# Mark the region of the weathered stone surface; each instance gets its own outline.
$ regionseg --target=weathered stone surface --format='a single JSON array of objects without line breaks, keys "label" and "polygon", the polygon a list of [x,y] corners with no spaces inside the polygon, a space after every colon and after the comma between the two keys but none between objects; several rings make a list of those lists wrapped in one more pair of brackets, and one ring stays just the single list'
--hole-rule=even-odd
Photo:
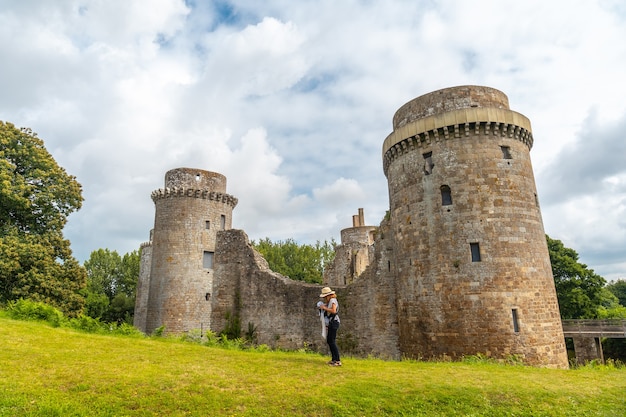
[{"label": "weathered stone surface", "polygon": [[489,87],[479,86],[462,86],[443,89],[426,94],[408,102],[397,110],[393,118],[393,123],[394,131],[415,120],[431,116],[450,112],[456,110],[466,108],[492,108],[509,109],[509,104],[508,97],[500,91]]},{"label": "weathered stone surface", "polygon": [[253,329],[257,343],[266,344],[274,348],[297,349],[306,346],[312,349],[323,349],[325,344],[321,337],[320,323],[317,314],[316,303],[319,299],[320,286],[294,281],[270,270],[265,260],[250,245],[246,234],[240,230],[229,230],[218,233],[215,266],[214,291],[212,295],[212,329],[217,332],[227,328],[228,317],[238,317],[243,332]]},{"label": "weathered stone surface", "polygon": [[205,266],[206,258],[214,255],[217,231],[230,229],[232,225],[232,211],[237,199],[226,194],[226,179],[223,175],[203,170],[181,168],[168,171],[165,181],[166,188],[152,193],[155,206],[155,222],[150,245],[151,251],[151,261],[143,261],[142,266],[150,264],[150,277],[146,297],[144,284],[138,291],[138,299],[148,298],[145,315],[141,309],[135,317],[135,324],[148,334],[163,325],[168,332],[179,333],[195,329],[211,328],[211,294],[213,290],[214,268]]},{"label": "weathered stone surface", "polygon": [[[559,367],[567,367],[566,352],[550,263],[529,153],[529,142],[509,135],[486,119],[472,125],[465,136],[446,135],[454,126],[432,126],[431,130],[439,132],[437,137],[419,147],[398,152],[389,161],[387,172],[390,196],[391,234],[395,242],[392,266],[396,278],[400,350],[404,355],[424,358],[447,356],[454,358],[481,353],[500,358],[515,354],[531,364]],[[425,113],[424,109],[455,110],[470,106],[493,107],[505,119],[509,103],[504,95],[491,89],[462,87],[435,92],[414,100],[403,107],[402,119],[420,118]],[[478,245],[480,261],[472,261],[471,244]],[[451,204],[443,204],[443,187],[450,190]],[[442,101],[442,107],[436,104],[436,97]],[[518,317],[514,328],[513,313]]]},{"label": "weathered stone surface", "polygon": [[[507,96],[489,87],[465,86],[440,90],[415,99],[400,108],[394,117],[394,130],[383,143],[383,170],[388,179],[390,214],[378,227],[365,225],[362,209],[353,219],[353,227],[342,230],[335,262],[325,272],[325,283],[337,291],[342,323],[337,340],[344,352],[388,358],[461,358],[466,355],[485,354],[499,359],[515,355],[530,365],[566,368],[568,364],[558,306],[529,153],[533,140],[529,119],[509,109]],[[165,189],[152,192],[156,208],[155,225],[151,242],[145,246],[137,298],[135,324],[147,333],[164,324],[168,332],[179,333],[201,328],[221,332],[235,316],[243,332],[272,347],[326,350],[315,307],[321,286],[297,282],[269,270],[267,263],[250,245],[245,232],[231,229],[232,211],[238,200],[226,193],[226,178],[219,174],[194,169],[182,168],[167,173]],[[203,252],[215,253],[212,267],[203,267]]]},{"label": "weathered stone surface", "polygon": [[151,238],[149,242],[143,243],[140,248],[140,252],[141,256],[140,261],[140,273],[138,278],[137,289],[134,312],[134,324],[137,328],[145,331],[148,307],[148,301],[150,283],[152,254]]},{"label": "weathered stone surface", "polygon": [[573,337],[576,362],[581,366],[593,361],[597,361],[604,362],[604,358],[600,338],[594,337]]}]

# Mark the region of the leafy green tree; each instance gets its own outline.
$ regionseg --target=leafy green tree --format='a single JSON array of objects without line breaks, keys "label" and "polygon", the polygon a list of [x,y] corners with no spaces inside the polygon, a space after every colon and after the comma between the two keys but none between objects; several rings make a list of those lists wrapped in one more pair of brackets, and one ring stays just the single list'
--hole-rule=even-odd
[{"label": "leafy green tree", "polygon": [[122,258],[122,279],[119,284],[119,288],[118,293],[122,293],[130,297],[130,296],[134,297],[136,293],[140,268],[141,252],[136,250],[126,254]]},{"label": "leafy green tree", "polygon": [[[598,317],[601,319],[626,319],[626,281],[620,279],[610,284],[606,285],[603,289],[605,293],[605,300],[603,304],[599,309]],[[624,352],[625,356],[626,352]]]},{"label": "leafy green tree", "polygon": [[87,288],[90,292],[106,294],[107,299],[112,299],[116,291],[117,282],[121,280],[121,258],[117,252],[106,249],[99,249],[92,252],[89,259],[84,262],[84,266],[87,272]]},{"label": "leafy green tree", "polygon": [[575,250],[565,247],[560,240],[554,240],[547,236],[547,240],[550,258],[562,319],[588,319],[599,318],[599,307],[611,305],[611,294],[604,291],[605,279],[598,275],[584,264],[578,262],[579,256]]},{"label": "leafy green tree", "polygon": [[121,272],[120,279],[116,282],[114,295],[110,302],[108,311],[103,317],[106,321],[132,324],[134,315],[134,309],[136,298],[136,292],[139,274],[140,264],[140,251],[135,251],[125,254],[121,259],[121,263],[120,268]]},{"label": "leafy green tree", "polygon": [[626,280],[622,279],[618,279],[618,280],[607,285],[606,288],[614,294],[618,299],[621,305],[626,307]]},{"label": "leafy green tree", "polygon": [[257,242],[252,241],[252,245],[264,256],[272,270],[295,280],[311,283],[322,283],[324,268],[334,259],[334,240],[321,242],[317,241],[315,245],[304,244],[300,245],[292,239],[288,239],[284,241],[272,242],[268,237]]},{"label": "leafy green tree", "polygon": [[58,308],[70,317],[80,314],[83,308],[84,300],[80,293],[85,284],[85,271],[71,255],[68,242],[55,234],[41,236],[37,235],[21,234],[13,231],[0,237],[0,299],[4,302],[22,299],[29,299],[38,302],[42,302]]},{"label": "leafy green tree", "polygon": [[0,122],[0,213],[0,231],[7,232],[12,229],[25,233],[42,234],[53,232],[61,232],[67,221],[68,215],[80,208],[83,200],[81,186],[73,176],[67,174],[56,162],[46,149],[43,142],[28,128],[17,129],[10,123]]},{"label": "leafy green tree", "polygon": [[138,251],[134,251],[121,257],[117,252],[106,249],[99,249],[92,252],[89,259],[84,263],[87,273],[87,286],[85,290],[87,315],[94,318],[98,318],[108,322],[132,322],[134,309],[136,288],[139,274],[140,256]]},{"label": "leafy green tree", "polygon": [[58,308],[71,317],[81,313],[84,303],[80,291],[85,285],[85,271],[72,256],[69,242],[63,238],[62,231],[70,214],[80,208],[83,200],[81,186],[74,177],[66,173],[46,150],[43,142],[28,128],[16,129],[13,124],[0,122],[0,302],[4,303],[22,298],[44,302]]},{"label": "leafy green tree", "polygon": [[[605,289],[613,294],[617,299],[619,304],[605,310],[600,309],[600,318],[618,319],[626,319],[626,280],[622,279],[618,279],[618,280],[606,286]],[[605,357],[608,357],[626,362],[626,339],[620,338],[608,338],[602,341]]]}]

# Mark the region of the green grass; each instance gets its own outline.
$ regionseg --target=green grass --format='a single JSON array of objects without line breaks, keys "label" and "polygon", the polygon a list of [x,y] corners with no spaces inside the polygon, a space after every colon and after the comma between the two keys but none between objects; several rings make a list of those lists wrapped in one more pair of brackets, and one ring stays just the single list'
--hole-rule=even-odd
[{"label": "green grass", "polygon": [[0,416],[326,416],[626,416],[626,368],[585,367],[574,370],[554,370],[490,363],[486,361],[447,363],[343,358],[344,367],[327,367],[328,357],[304,352],[247,351],[210,347],[168,339],[155,339],[81,333],[72,329],[51,327],[37,322],[19,321],[0,317]]}]

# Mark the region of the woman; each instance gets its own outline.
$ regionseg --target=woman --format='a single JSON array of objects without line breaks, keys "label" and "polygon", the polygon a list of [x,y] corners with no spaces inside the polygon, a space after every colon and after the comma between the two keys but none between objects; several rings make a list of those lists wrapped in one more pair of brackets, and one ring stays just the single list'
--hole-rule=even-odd
[{"label": "woman", "polygon": [[331,361],[327,363],[332,366],[341,366],[339,351],[336,342],[337,331],[340,325],[340,322],[338,314],[339,306],[336,296],[335,291],[333,291],[328,287],[324,287],[319,297],[324,299],[324,303],[319,308],[325,312],[326,323],[328,331],[326,339],[332,356]]}]

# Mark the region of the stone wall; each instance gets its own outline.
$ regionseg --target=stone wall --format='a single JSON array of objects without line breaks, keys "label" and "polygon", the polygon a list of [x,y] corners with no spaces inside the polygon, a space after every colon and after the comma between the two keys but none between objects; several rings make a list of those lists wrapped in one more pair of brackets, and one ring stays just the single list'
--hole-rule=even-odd
[{"label": "stone wall", "polygon": [[214,291],[212,295],[212,329],[217,333],[227,328],[229,319],[239,320],[244,335],[252,325],[257,344],[266,344],[274,348],[295,349],[306,347],[316,350],[325,350],[325,343],[321,337],[321,327],[316,305],[319,300],[321,286],[294,281],[270,270],[266,260],[252,248],[245,232],[238,230],[230,230],[218,233],[215,258],[215,268]]},{"label": "stone wall", "polygon": [[[489,87],[463,86],[436,91],[410,101],[397,111],[393,121],[394,131],[383,141],[383,172],[387,176],[389,192],[389,216],[377,227],[365,226],[361,208],[351,227],[343,230],[335,261],[325,272],[324,280],[338,293],[341,323],[337,341],[343,353],[390,358],[460,358],[481,353],[498,359],[515,355],[529,365],[565,368],[569,366],[529,152],[533,142],[529,119],[509,109],[507,96]],[[316,306],[322,286],[294,281],[270,270],[265,260],[252,248],[244,231],[231,229],[232,211],[238,200],[226,193],[226,178],[220,174],[181,167],[166,174],[166,187],[151,193],[156,207],[154,234],[149,246],[151,262],[142,262],[141,280],[138,298],[136,321],[147,334],[164,325],[168,332],[179,333],[202,328],[218,333],[239,326],[243,335],[275,348],[292,349],[306,348],[326,352]],[[212,253],[212,265],[206,266],[205,253]]]},{"label": "stone wall", "polygon": [[140,248],[140,271],[138,279],[134,313],[134,326],[143,331],[145,331],[146,327],[147,314],[148,310],[149,292],[151,272],[152,252],[151,238],[149,242],[143,243]]},{"label": "stone wall", "polygon": [[[212,330],[218,334],[229,326],[229,318],[238,320],[244,335],[252,327],[256,342],[276,348],[289,349],[305,348],[326,353],[327,347],[321,336],[321,327],[316,307],[322,286],[294,281],[270,270],[265,259],[250,245],[247,235],[241,229],[219,232],[216,249],[214,291],[211,298],[212,312]],[[397,317],[395,310],[393,280],[387,275],[378,271],[378,265],[386,266],[387,262],[385,246],[388,242],[380,240],[376,244],[383,248],[375,265],[367,270],[353,285],[333,288],[336,292],[340,307],[341,328],[338,333],[338,343],[343,353],[349,353],[399,359],[397,332]]]},{"label": "stone wall", "polygon": [[378,229],[373,247],[375,255],[373,261],[365,271],[351,284],[342,289],[340,293],[342,297],[338,297],[342,309],[341,313],[342,327],[339,332],[338,339],[346,338],[345,349],[361,356],[371,356],[389,359],[401,359],[402,353],[399,348],[399,337],[395,279],[390,267],[393,250],[393,242],[389,237],[389,222],[383,221]]},{"label": "stone wall", "polygon": [[594,337],[589,337],[579,336],[573,338],[576,362],[577,364],[584,365],[590,362],[597,361],[604,364],[604,359],[601,342],[600,338]]}]

